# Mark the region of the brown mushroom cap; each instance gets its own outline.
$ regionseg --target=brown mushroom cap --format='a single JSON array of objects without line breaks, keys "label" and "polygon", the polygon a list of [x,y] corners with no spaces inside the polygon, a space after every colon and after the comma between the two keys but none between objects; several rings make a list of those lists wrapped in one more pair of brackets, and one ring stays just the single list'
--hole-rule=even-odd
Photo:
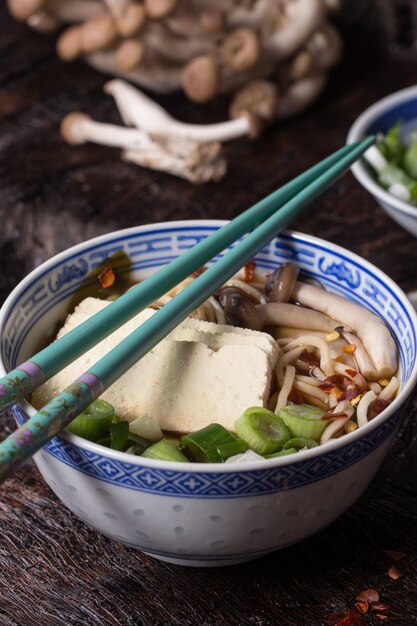
[{"label": "brown mushroom cap", "polygon": [[278,91],[276,85],[268,81],[260,80],[256,80],[249,83],[236,93],[229,110],[229,114],[232,119],[244,116],[248,117],[250,124],[252,137],[257,137],[261,132],[264,126],[272,122],[275,118],[277,113],[278,97]]},{"label": "brown mushroom cap", "polygon": [[149,18],[154,19],[160,19],[165,17],[173,12],[176,8],[178,4],[178,0],[145,0],[145,4],[146,14]]},{"label": "brown mushroom cap", "polygon": [[135,2],[131,2],[124,7],[116,20],[116,28],[119,34],[124,37],[130,37],[138,32],[143,25],[145,20],[145,9],[143,5]]},{"label": "brown mushroom cap", "polygon": [[125,39],[118,47],[115,53],[115,60],[118,67],[122,70],[128,71],[138,66],[142,61],[144,54],[144,46],[139,40],[133,39]]},{"label": "brown mushroom cap", "polygon": [[43,10],[30,16],[27,21],[28,26],[38,32],[47,34],[55,31],[60,27],[60,22],[57,17]]},{"label": "brown mushroom cap", "polygon": [[242,72],[250,69],[257,63],[260,57],[260,45],[258,37],[252,29],[242,27],[231,31],[226,37],[222,43],[220,51],[225,64],[233,70],[237,72]]},{"label": "brown mushroom cap", "polygon": [[292,263],[286,263],[282,265],[269,276],[267,281],[266,281],[264,289],[266,297],[266,302],[288,302],[298,276],[299,268]]},{"label": "brown mushroom cap", "polygon": [[105,14],[87,21],[81,26],[82,36],[82,46],[83,52],[88,53],[99,51],[110,46],[114,41],[117,36],[117,32],[114,20],[110,14]]},{"label": "brown mushroom cap", "polygon": [[260,331],[262,327],[255,305],[251,300],[240,293],[229,290],[224,290],[222,294],[221,303],[224,310],[226,324],[228,325]]},{"label": "brown mushroom cap", "polygon": [[45,3],[45,0],[7,0],[7,6],[9,11],[14,18],[19,21],[25,21],[32,15],[36,13],[42,9]]},{"label": "brown mushroom cap", "polygon": [[66,29],[58,38],[56,46],[57,53],[61,60],[69,62],[74,60],[82,54],[82,28],[79,26],[73,26]]},{"label": "brown mushroom cap", "polygon": [[224,15],[220,10],[212,9],[207,9],[202,11],[199,17],[199,22],[204,31],[211,33],[221,32],[224,28],[225,24],[225,19]]},{"label": "brown mushroom cap", "polygon": [[311,54],[307,51],[303,50],[296,55],[290,62],[289,67],[289,77],[291,81],[295,81],[299,80],[303,78],[309,73],[313,66],[313,59]]},{"label": "brown mushroom cap", "polygon": [[202,55],[191,60],[183,69],[181,76],[182,87],[187,96],[194,102],[205,102],[211,99],[216,94],[219,82],[219,69],[215,58],[211,55]]},{"label": "brown mushroom cap", "polygon": [[80,144],[85,143],[85,139],[80,139],[77,132],[77,127],[80,122],[89,121],[91,118],[87,115],[81,112],[73,112],[64,117],[61,123],[60,127],[60,131],[62,136],[65,141],[71,144]]}]

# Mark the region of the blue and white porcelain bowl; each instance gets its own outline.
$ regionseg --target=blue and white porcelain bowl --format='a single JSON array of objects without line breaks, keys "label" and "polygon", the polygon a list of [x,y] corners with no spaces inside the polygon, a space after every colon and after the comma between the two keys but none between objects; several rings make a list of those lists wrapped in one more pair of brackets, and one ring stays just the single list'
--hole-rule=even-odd
[{"label": "blue and white porcelain bowl", "polygon": [[[253,559],[306,538],[332,522],[352,505],[367,487],[389,449],[404,411],[405,402],[416,381],[416,315],[403,292],[385,275],[366,261],[335,245],[303,234],[287,232],[264,248],[257,258],[258,267],[269,271],[288,259],[296,262],[306,276],[320,280],[327,288],[366,306],[384,317],[399,345],[402,390],[393,403],[369,424],[340,439],[290,457],[239,465],[189,464],[155,461],[113,451],[65,432],[51,441],[35,458],[38,467],[46,481],[62,502],[86,523],[108,536],[156,557],[173,563],[197,566],[229,565]],[[123,250],[130,256],[137,279],[145,277],[189,248],[221,226],[219,221],[188,221],[149,225],[116,232],[82,243],[56,256],[36,269],[17,286],[3,306],[0,319],[1,337],[0,376],[30,356],[58,319],[64,316],[71,296],[90,271],[116,251]],[[12,410],[19,424],[35,412],[29,403],[23,402]]]},{"label": "blue and white porcelain bowl", "polygon": [[[397,92],[382,99],[363,112],[355,122],[348,133],[347,143],[351,143],[372,134],[385,133],[400,120],[403,124],[402,131],[402,138],[406,141],[412,132],[417,131],[417,85]],[[370,192],[388,215],[417,238],[417,207],[390,194],[378,184],[363,158],[352,166],[352,172],[362,186]]]}]

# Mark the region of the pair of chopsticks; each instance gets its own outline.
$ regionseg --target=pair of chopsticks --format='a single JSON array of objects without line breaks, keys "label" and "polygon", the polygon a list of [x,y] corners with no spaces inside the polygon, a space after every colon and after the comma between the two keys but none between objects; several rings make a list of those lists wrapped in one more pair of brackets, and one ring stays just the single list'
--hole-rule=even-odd
[{"label": "pair of chopsticks", "polygon": [[188,286],[76,380],[0,444],[0,484],[80,413],[219,288],[275,236],[297,218],[306,207],[343,174],[376,140],[373,136],[362,142],[356,142],[339,150],[262,200],[193,248],[129,291],[91,318],[0,379],[0,409],[12,405],[26,396],[83,353],[121,326],[135,315],[246,234],[242,241],[218,260]]}]

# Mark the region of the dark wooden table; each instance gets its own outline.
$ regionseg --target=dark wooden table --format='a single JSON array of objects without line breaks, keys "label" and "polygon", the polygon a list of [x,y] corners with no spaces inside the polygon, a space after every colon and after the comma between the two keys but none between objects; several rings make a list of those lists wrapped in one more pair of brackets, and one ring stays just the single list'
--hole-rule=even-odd
[{"label": "dark wooden table", "polygon": [[[32,462],[0,489],[0,626],[131,626],[140,624],[179,625],[326,625],[340,623],[345,611],[353,611],[344,623],[381,624],[380,617],[361,617],[354,607],[356,594],[369,587],[377,589],[384,601],[392,605],[387,623],[408,626],[417,622],[416,539],[417,515],[417,415],[415,398],[414,409],[372,485],[350,511],[321,533],[303,543],[245,565],[215,570],[186,569],[158,562],[93,531],[65,509],[43,481]],[[105,78],[80,63],[65,66],[55,58],[53,38],[38,35],[11,21],[2,5],[0,21],[0,301],[35,266],[57,252],[88,237],[135,224],[179,218],[229,218],[343,143],[352,121],[367,106],[384,95],[415,82],[417,67],[385,58],[372,44],[372,37],[354,23],[345,28],[347,47],[344,63],[336,69],[320,102],[300,118],[277,127],[256,143],[243,139],[225,147],[231,165],[225,181],[197,188],[181,180],[120,162],[118,151],[91,145],[72,147],[63,144],[58,133],[59,120],[73,109],[89,112],[95,119],[120,123],[114,104],[101,91]],[[389,219],[349,174],[328,192],[295,227],[343,245],[370,260],[407,290],[417,289],[417,241]],[[192,121],[223,120],[227,110],[223,99],[198,110],[179,95],[160,99],[177,117]],[[387,574],[393,560],[385,553],[386,549],[403,551],[405,558],[397,565],[404,575],[394,582]],[[2,417],[1,436],[13,429],[11,417]]]}]

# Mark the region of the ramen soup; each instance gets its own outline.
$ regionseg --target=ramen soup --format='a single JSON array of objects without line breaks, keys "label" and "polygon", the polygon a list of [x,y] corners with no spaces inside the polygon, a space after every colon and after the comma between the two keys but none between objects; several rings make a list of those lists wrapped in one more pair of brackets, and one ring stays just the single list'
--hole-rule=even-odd
[{"label": "ramen soup", "polygon": [[[359,305],[327,291],[320,284],[298,281],[298,269],[292,264],[285,264],[271,274],[261,275],[252,261],[138,362],[67,427],[71,432],[117,450],[156,459],[189,462],[237,462],[296,454],[343,436],[365,425],[390,404],[399,388],[396,344],[383,320]],[[33,402],[39,409],[108,352],[197,277],[191,276],[60,372],[34,393]],[[58,334],[58,339],[110,304],[109,300],[87,297],[75,307]]]}]

